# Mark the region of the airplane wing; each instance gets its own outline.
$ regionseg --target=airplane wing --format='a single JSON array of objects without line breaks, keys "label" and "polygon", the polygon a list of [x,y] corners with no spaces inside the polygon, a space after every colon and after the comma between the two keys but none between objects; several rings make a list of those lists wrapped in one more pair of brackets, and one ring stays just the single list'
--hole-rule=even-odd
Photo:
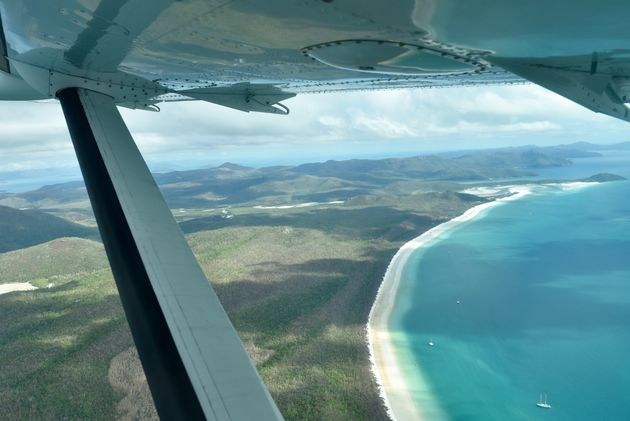
[{"label": "airplane wing", "polygon": [[289,113],[282,101],[297,94],[370,89],[425,88],[534,82],[594,111],[629,121],[626,103],[630,89],[629,1],[621,0],[580,1],[570,0],[299,0],[0,0],[0,100],[60,99],[129,323],[160,415],[167,418],[246,419],[281,419],[277,408],[244,351],[229,320],[194,259],[115,106],[159,112],[160,102],[202,100],[248,112]]},{"label": "airplane wing", "polygon": [[[13,86],[22,78],[25,96],[53,97],[60,86],[77,82],[59,81],[67,76],[87,79],[88,83],[103,81],[98,89],[115,98],[117,105],[156,111],[162,101],[204,100],[246,111],[287,113],[275,104],[294,94],[373,89],[447,87],[536,82],[593,110],[626,120],[624,98],[628,50],[624,19],[630,12],[627,4],[619,0],[609,0],[592,5],[559,0],[552,5],[538,1],[524,7],[516,2],[431,0],[366,1],[351,0],[321,1],[187,0],[110,0],[94,1],[90,7],[77,0],[41,2],[34,0],[2,1],[4,66],[15,78],[0,77],[0,85]],[[52,71],[47,86],[42,83],[37,71]],[[12,89],[0,89],[2,98],[17,99]],[[590,75],[593,53],[597,58],[594,74]]]},{"label": "airplane wing", "polygon": [[[80,1],[52,1],[43,6],[35,0],[2,2],[8,62],[3,67],[16,69],[21,78],[30,78],[28,66],[54,71],[54,76],[79,75],[91,81],[108,80],[118,88],[117,95],[109,91],[119,105],[156,111],[156,104],[163,101],[204,100],[247,111],[286,113],[285,109],[275,105],[291,94],[372,89],[441,87],[536,82],[595,111],[626,119],[623,102],[624,74],[628,72],[626,35],[621,22],[628,7],[624,2],[608,0],[597,5],[576,5],[567,0],[554,2],[554,7],[538,2],[524,8],[514,2],[474,1],[463,3],[436,0],[358,1],[307,1],[298,3],[285,0],[258,2],[251,0],[176,1],[168,0],[99,1],[87,8]],[[593,53],[599,57],[596,76],[584,78],[566,74],[567,65],[575,67],[579,56],[583,59],[580,65],[589,72]],[[38,88],[39,93],[49,97],[54,96],[54,89]],[[128,86],[143,85],[143,92],[129,92]],[[601,78],[611,79],[603,91]],[[587,21],[587,31],[576,30]],[[24,89],[37,85],[27,81]],[[521,66],[527,60],[531,63],[526,69]],[[52,88],[61,86],[52,79]],[[547,65],[551,56],[555,66]],[[13,100],[14,93],[3,96]],[[584,88],[590,95],[579,94]],[[537,13],[551,8],[551,13]]]}]

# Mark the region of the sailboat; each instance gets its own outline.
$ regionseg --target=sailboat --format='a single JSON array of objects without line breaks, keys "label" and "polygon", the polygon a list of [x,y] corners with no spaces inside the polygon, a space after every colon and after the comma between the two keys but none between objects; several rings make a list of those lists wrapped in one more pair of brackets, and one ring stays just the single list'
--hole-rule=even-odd
[{"label": "sailboat", "polygon": [[551,405],[547,402],[547,396],[545,393],[543,402],[543,395],[541,392],[539,402],[535,404],[537,405],[535,406],[546,409],[551,409]]}]

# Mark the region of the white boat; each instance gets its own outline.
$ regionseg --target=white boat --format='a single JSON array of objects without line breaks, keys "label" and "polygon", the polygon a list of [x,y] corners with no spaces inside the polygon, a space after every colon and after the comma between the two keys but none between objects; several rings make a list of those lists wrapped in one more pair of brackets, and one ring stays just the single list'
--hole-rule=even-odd
[{"label": "white boat", "polygon": [[545,393],[544,398],[544,402],[543,400],[543,396],[541,392],[539,402],[535,404],[537,405],[535,406],[546,409],[551,409],[551,405],[547,402],[547,396]]},{"label": "white boat", "polygon": [[434,343],[431,338],[428,343],[428,345],[432,347],[434,346]]}]

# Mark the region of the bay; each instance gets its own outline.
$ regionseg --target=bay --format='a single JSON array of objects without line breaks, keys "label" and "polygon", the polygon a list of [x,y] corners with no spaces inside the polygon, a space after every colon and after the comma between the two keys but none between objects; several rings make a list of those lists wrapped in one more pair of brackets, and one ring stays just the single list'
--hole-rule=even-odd
[{"label": "bay", "polygon": [[[620,181],[567,190],[557,185],[536,187],[524,198],[491,208],[478,218],[461,224],[429,245],[416,251],[406,264],[397,294],[397,305],[390,318],[390,331],[399,339],[397,356],[407,371],[405,376],[412,390],[418,382],[431,392],[432,402],[417,402],[420,407],[435,407],[429,412],[448,419],[467,420],[548,419],[557,420],[630,419],[630,331],[630,181]],[[575,175],[580,172],[611,168],[610,158],[604,166],[588,161],[588,168],[579,168],[579,162],[569,170]],[[547,394],[553,409],[545,410],[535,406],[541,392]],[[626,167],[621,160],[615,173],[621,173]]]}]

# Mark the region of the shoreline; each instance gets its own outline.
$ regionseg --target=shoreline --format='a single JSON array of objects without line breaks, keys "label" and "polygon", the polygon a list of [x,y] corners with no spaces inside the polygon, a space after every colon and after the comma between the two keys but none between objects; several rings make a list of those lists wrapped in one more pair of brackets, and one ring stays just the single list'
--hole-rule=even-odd
[{"label": "shoreline", "polygon": [[[535,187],[555,187],[563,191],[571,191],[599,184],[598,182],[569,182],[560,183],[509,185],[490,187],[484,187],[482,191],[475,192],[480,196],[491,197],[506,193],[512,193],[508,196],[503,196],[468,209],[462,214],[430,229],[404,244],[393,257],[388,266],[369,314],[366,330],[371,371],[377,384],[378,391],[390,419],[412,420],[433,419],[426,416],[411,396],[412,389],[406,380],[396,354],[393,339],[388,324],[395,305],[404,267],[407,261],[416,250],[424,246],[465,222],[475,219],[488,209],[512,201],[517,200],[534,192]],[[429,399],[433,398],[425,383],[421,390],[412,390],[416,393],[423,393]],[[477,190],[477,187],[463,191]]]},{"label": "shoreline", "polygon": [[[367,337],[371,370],[376,381],[379,394],[384,404],[388,416],[393,420],[400,418],[401,420],[412,419],[417,420],[428,419],[412,398],[410,389],[403,374],[396,354],[391,332],[388,328],[388,323],[395,305],[397,293],[401,281],[403,268],[413,252],[422,247],[463,223],[474,219],[488,209],[523,197],[530,194],[535,185],[517,185],[513,186],[500,186],[501,191],[510,191],[511,195],[478,205],[468,209],[462,214],[432,228],[406,243],[399,249],[390,262],[384,276],[369,314],[367,326]],[[420,391],[430,397],[430,391],[426,388]]]}]

